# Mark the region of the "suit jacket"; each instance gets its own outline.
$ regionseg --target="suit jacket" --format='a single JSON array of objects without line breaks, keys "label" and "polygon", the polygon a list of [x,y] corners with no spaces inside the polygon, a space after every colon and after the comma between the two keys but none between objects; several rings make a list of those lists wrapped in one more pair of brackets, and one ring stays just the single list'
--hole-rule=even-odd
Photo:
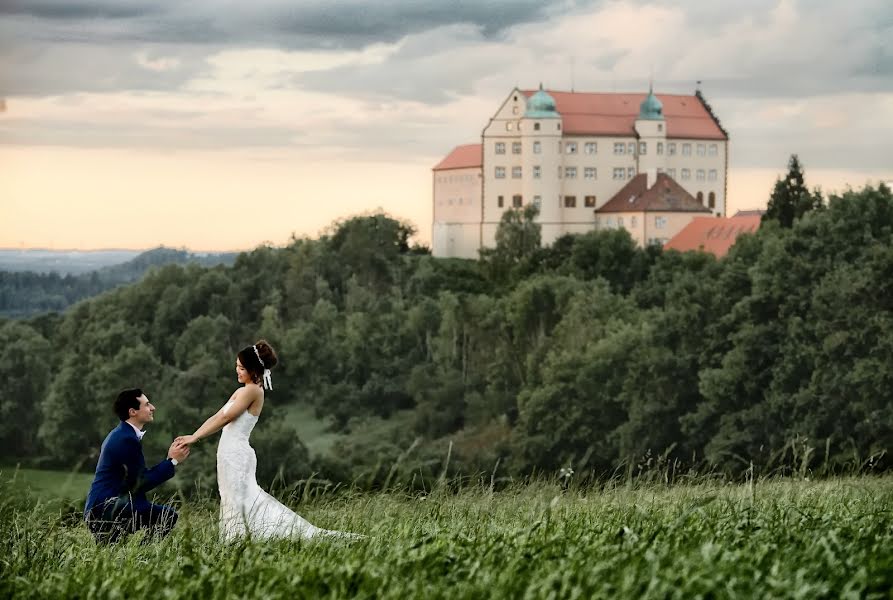
[{"label": "suit jacket", "polygon": [[176,468],[168,458],[152,468],[146,468],[141,443],[132,426],[123,421],[108,434],[103,442],[94,478],[86,502],[85,515],[96,506],[114,498],[122,505],[130,504],[133,511],[149,510],[151,504],[146,497],[146,493],[174,476]]}]

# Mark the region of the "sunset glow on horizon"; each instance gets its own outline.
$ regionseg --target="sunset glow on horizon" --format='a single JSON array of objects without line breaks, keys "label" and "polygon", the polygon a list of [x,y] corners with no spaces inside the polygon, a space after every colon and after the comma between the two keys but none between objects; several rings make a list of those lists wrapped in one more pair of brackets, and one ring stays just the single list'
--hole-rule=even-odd
[{"label": "sunset glow on horizon", "polygon": [[656,92],[692,94],[698,83],[730,137],[728,211],[764,207],[776,178],[784,173],[789,156],[796,152],[804,163],[807,185],[830,192],[893,180],[893,55],[889,51],[890,7],[884,2],[867,0],[858,15],[835,5],[779,0],[722,8],[691,2],[574,2],[553,9],[528,1],[445,11],[423,2],[410,11],[402,3],[383,2],[373,23],[356,22],[363,3],[337,8],[266,0],[220,14],[213,3],[199,2],[190,7],[137,2],[116,8],[103,0],[87,0],[70,5],[60,0],[43,0],[32,7],[0,7],[0,217],[0,247],[66,249],[185,247],[195,251],[247,250],[261,244],[284,245],[293,235],[315,237],[340,219],[381,210],[416,227],[419,243],[431,243],[432,167],[456,145],[480,142],[481,131],[512,87],[645,92],[651,78]]}]

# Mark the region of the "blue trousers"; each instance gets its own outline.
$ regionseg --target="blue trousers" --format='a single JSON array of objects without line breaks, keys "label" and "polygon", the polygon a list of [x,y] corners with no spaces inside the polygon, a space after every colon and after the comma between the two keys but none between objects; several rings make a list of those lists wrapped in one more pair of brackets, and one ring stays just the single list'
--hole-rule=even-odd
[{"label": "blue trousers", "polygon": [[150,504],[148,509],[136,510],[126,497],[111,499],[96,506],[86,513],[85,520],[89,529],[98,543],[114,543],[125,537],[142,529],[147,529],[146,542],[162,538],[169,534],[178,520],[178,514],[173,508],[165,505]]}]

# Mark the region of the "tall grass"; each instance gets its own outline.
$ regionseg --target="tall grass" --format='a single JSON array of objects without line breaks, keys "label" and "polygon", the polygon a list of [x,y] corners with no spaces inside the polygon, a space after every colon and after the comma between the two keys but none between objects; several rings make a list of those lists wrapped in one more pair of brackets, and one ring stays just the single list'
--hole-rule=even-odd
[{"label": "tall grass", "polygon": [[363,541],[246,541],[225,545],[216,536],[216,505],[212,499],[182,503],[180,523],[168,539],[141,546],[139,534],[112,548],[97,546],[79,519],[80,505],[48,504],[0,487],[0,597],[25,598],[195,597],[236,598],[486,598],[679,598],[710,597],[889,598],[893,584],[893,477],[851,477],[826,481],[758,480],[735,486],[706,478],[680,486],[617,480],[600,487],[577,488],[543,480],[495,491],[488,484],[456,491],[443,484],[427,494],[396,491],[370,493],[297,491],[287,502],[318,526],[367,534]]}]

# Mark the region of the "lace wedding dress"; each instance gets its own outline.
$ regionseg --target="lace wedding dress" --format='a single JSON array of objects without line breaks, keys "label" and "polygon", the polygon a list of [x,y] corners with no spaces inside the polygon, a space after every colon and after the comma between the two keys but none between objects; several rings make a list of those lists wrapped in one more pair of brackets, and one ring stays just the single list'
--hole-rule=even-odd
[{"label": "lace wedding dress", "polygon": [[[319,536],[327,536],[351,539],[361,538],[361,535],[318,528],[292,511],[260,488],[256,481],[256,453],[249,443],[249,437],[259,418],[246,411],[223,427],[217,451],[217,470],[220,499],[220,528],[223,539],[227,541],[246,536],[265,539],[276,538],[311,538]],[[229,401],[224,407],[224,415],[231,407],[233,402]]]}]

